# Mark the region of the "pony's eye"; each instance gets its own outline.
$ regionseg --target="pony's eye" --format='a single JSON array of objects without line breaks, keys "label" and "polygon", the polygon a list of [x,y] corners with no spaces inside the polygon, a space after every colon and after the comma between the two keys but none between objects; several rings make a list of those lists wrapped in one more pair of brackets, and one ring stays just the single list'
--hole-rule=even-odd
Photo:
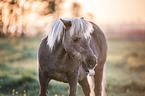
[{"label": "pony's eye", "polygon": [[80,38],[78,37],[74,37],[73,40],[74,42],[78,42]]}]

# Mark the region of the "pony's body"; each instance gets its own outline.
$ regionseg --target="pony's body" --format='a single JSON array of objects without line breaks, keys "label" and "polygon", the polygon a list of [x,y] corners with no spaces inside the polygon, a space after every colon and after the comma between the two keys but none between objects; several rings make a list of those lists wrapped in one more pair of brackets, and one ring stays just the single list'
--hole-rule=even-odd
[{"label": "pony's body", "polygon": [[[70,37],[73,38],[73,36],[77,36],[80,35],[74,32],[70,33],[69,34],[69,38],[67,35],[73,25],[73,21],[72,19],[68,20],[68,21],[72,22],[70,26],[69,27],[69,22],[61,21],[64,23],[64,27],[60,29],[59,27],[62,26],[61,24],[57,26],[61,32],[62,29],[62,32],[67,31],[64,33],[58,33],[57,35],[53,33],[49,33],[47,37],[42,40],[39,50],[38,54],[39,70],[40,93],[39,95],[42,96],[46,96],[48,82],[52,79],[60,81],[67,83],[69,83],[70,87],[70,96],[76,96],[76,87],[78,81],[80,85],[81,85],[84,92],[85,96],[89,96],[90,92],[89,85],[87,80],[88,70],[90,69],[94,69],[95,71],[95,76],[94,74],[95,82],[95,87],[94,92],[95,90],[95,96],[101,96],[102,86],[103,70],[106,58],[107,48],[107,46],[105,38],[103,33],[96,24],[92,23],[87,23],[92,25],[93,30],[89,30],[92,28],[90,28],[86,31],[93,31],[89,33],[82,33],[86,35],[82,36],[80,41],[76,44],[77,43],[72,43]],[[56,39],[55,41],[51,41],[52,37],[49,35],[55,35]],[[87,39],[87,35],[89,38],[89,36],[91,37],[89,43]],[[94,61],[94,59],[98,61],[98,65],[96,68],[96,61]],[[85,50],[81,52],[75,50],[77,50],[77,49],[78,48],[78,50],[83,50],[83,47]],[[80,19],[76,19],[78,23]],[[86,23],[88,21],[81,21]],[[90,62],[90,65],[88,65],[88,62]],[[58,24],[58,21],[54,22],[56,23],[57,22]],[[77,46],[80,46],[79,49]],[[93,54],[94,55],[96,56],[94,58]],[[92,34],[90,35],[87,34]]]},{"label": "pony's body", "polygon": [[81,66],[80,68],[79,65],[66,53],[61,45],[58,47],[56,48],[59,48],[55,50],[57,51],[52,54],[51,51],[49,52],[47,44],[47,38],[45,38],[42,42],[40,46],[40,49],[38,55],[39,53],[39,62],[40,62],[44,65],[41,65],[41,69],[39,70],[43,69],[43,71],[46,76],[47,77],[48,77],[55,80],[61,81],[67,83],[68,83],[68,80],[66,75],[68,74],[66,73],[73,73],[74,70],[79,67],[79,80],[82,80],[88,73],[83,70]]}]

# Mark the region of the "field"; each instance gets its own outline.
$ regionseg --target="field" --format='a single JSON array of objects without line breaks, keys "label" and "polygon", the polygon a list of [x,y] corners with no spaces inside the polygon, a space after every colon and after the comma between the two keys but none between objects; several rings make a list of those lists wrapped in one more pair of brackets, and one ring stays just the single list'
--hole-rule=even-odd
[{"label": "field", "polygon": [[[41,40],[40,36],[39,38],[22,38],[24,39],[16,38],[0,39],[0,96],[37,96],[39,92],[39,86],[37,74],[37,51]],[[108,40],[108,55],[107,62],[105,70],[106,75],[105,76],[106,82],[106,86],[105,87],[107,96],[145,96],[145,42],[143,41],[120,40]],[[54,81],[51,81],[50,85],[49,86],[49,92],[48,96],[67,96],[68,94],[68,88],[69,88],[68,84],[63,83]],[[80,86],[78,84],[77,95],[78,96],[83,96],[82,93]]]}]

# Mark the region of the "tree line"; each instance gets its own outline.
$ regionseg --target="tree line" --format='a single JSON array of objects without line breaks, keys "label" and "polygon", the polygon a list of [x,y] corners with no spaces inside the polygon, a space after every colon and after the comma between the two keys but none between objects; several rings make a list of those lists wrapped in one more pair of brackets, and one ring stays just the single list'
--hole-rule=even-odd
[{"label": "tree line", "polygon": [[51,14],[52,13],[56,11],[55,9],[56,5],[62,2],[62,0],[0,0],[0,37],[18,36],[22,36],[22,37],[26,34],[24,34],[26,22],[25,17],[29,14],[34,13],[34,12],[42,16],[45,15]]}]

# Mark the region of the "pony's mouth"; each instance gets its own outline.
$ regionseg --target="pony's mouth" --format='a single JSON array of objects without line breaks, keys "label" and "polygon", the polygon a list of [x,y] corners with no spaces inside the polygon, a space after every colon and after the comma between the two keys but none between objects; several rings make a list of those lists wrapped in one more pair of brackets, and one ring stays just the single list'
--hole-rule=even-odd
[{"label": "pony's mouth", "polygon": [[82,61],[82,66],[85,72],[86,72],[91,76],[95,75],[95,73],[94,69],[96,68],[97,64],[94,66],[89,67],[91,66],[87,66],[87,64],[84,64],[86,63]]},{"label": "pony's mouth", "polygon": [[91,76],[95,75],[94,67],[93,69],[88,69],[85,64],[82,64],[82,68],[83,67],[85,72],[89,73],[90,77]]},{"label": "pony's mouth", "polygon": [[92,70],[89,69],[89,74],[91,76],[95,75],[95,73],[94,69],[90,69]]}]

